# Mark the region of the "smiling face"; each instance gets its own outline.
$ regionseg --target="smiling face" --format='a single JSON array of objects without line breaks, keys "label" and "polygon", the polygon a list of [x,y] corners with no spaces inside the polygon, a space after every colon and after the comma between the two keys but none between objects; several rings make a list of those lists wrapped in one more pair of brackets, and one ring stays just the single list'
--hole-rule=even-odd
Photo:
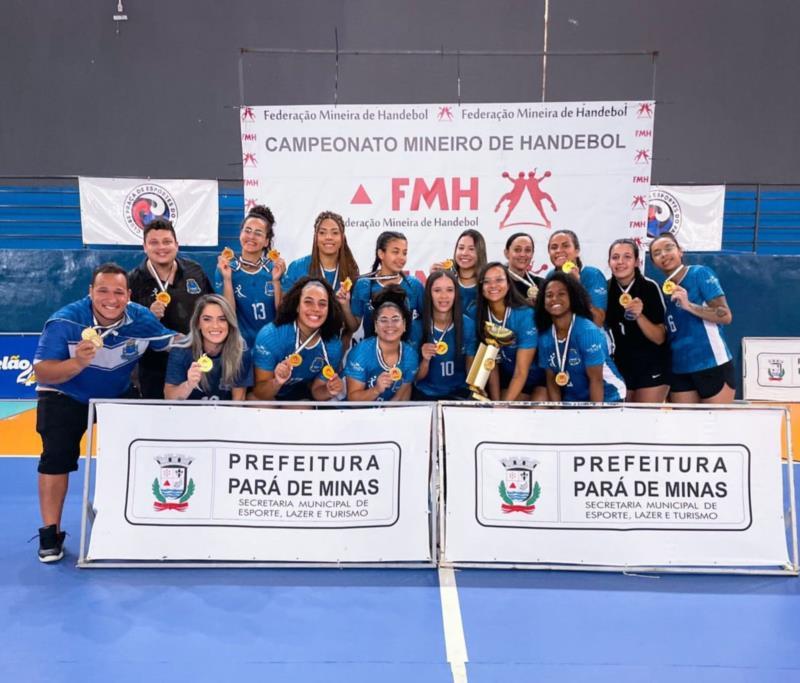
[{"label": "smiling face", "polygon": [[297,322],[306,333],[309,333],[319,329],[325,322],[327,318],[329,306],[328,294],[324,287],[318,284],[312,284],[305,287],[301,294],[297,310]]},{"label": "smiling face", "polygon": [[670,238],[662,237],[653,241],[650,245],[650,252],[651,258],[655,266],[667,274],[674,272],[682,263],[683,252],[677,244]]},{"label": "smiling face", "polygon": [[547,284],[544,295],[544,306],[546,311],[554,318],[562,316],[571,312],[569,294],[567,287],[561,282],[554,280]]},{"label": "smiling face", "polygon": [[269,242],[270,229],[265,221],[257,217],[251,216],[244,223],[240,232],[240,243],[242,247],[243,254],[247,256],[260,256],[263,251]]},{"label": "smiling face", "polygon": [[319,225],[316,232],[316,242],[321,254],[328,256],[336,256],[341,248],[343,240],[343,234],[338,224],[333,219],[324,219]]},{"label": "smiling face", "polygon": [[615,278],[621,282],[626,283],[634,277],[637,260],[634,254],[634,250],[632,245],[624,243],[620,243],[613,246],[609,258],[609,266]]},{"label": "smiling face", "polygon": [[476,267],[478,257],[474,239],[468,235],[464,235],[458,240],[455,251],[455,260],[458,267],[468,269]]},{"label": "smiling face", "polygon": [[431,288],[431,298],[434,310],[440,313],[447,313],[452,311],[456,296],[455,285],[447,276],[441,276],[435,280]]},{"label": "smiling face", "polygon": [[554,233],[551,237],[548,246],[549,257],[552,265],[558,268],[568,261],[576,262],[576,260],[580,254],[580,250],[576,248],[574,243],[570,235],[563,233]]},{"label": "smiling face", "polygon": [[170,230],[165,230],[153,229],[148,232],[143,245],[144,251],[147,257],[154,266],[168,267],[172,265],[177,255],[178,249],[178,244],[176,239]]},{"label": "smiling face", "polygon": [[509,285],[505,270],[499,266],[494,266],[486,271],[482,285],[482,293],[484,298],[491,303],[495,303],[504,300],[509,290]]},{"label": "smiling face", "polygon": [[534,248],[532,240],[526,237],[520,237],[516,238],[504,252],[505,256],[513,270],[518,273],[524,273],[528,271],[531,265],[534,253]]},{"label": "smiling face", "polygon": [[213,303],[209,303],[204,306],[197,323],[200,334],[203,341],[204,350],[209,352],[214,351],[220,348],[227,338],[229,333],[229,324],[223,310],[218,304]]},{"label": "smiling face", "polygon": [[127,286],[126,277],[120,273],[99,273],[96,277],[94,282],[89,289],[93,313],[98,322],[104,326],[112,324],[122,318],[130,298],[130,291]]},{"label": "smiling face", "polygon": [[407,261],[407,244],[406,240],[398,239],[392,239],[387,244],[385,249],[378,249],[378,257],[382,265],[382,269],[388,273],[395,274],[401,273]]},{"label": "smiling face", "polygon": [[400,309],[393,305],[388,304],[381,307],[375,314],[374,324],[377,337],[384,342],[395,342],[400,341],[405,330],[405,321]]}]

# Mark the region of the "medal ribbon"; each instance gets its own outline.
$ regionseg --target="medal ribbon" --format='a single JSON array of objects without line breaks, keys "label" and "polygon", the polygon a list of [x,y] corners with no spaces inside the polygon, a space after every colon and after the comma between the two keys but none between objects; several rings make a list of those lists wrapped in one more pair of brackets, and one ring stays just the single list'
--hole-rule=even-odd
[{"label": "medal ribbon", "polygon": [[[337,289],[337,284],[339,276],[339,263],[337,262],[332,285],[331,284],[332,288],[335,292]],[[327,280],[326,276],[326,272],[331,272],[325,270],[320,262],[320,269],[321,275],[323,280]]]},{"label": "medal ribbon", "polygon": [[[391,367],[385,362],[379,341],[376,345],[377,353],[377,358],[380,366],[387,372],[391,370]],[[395,366],[399,367],[401,363],[403,350],[402,341],[399,346],[398,358]]]},{"label": "medal ribbon", "polygon": [[680,266],[667,276],[665,281],[672,281],[672,278],[678,274],[684,267],[683,263]]},{"label": "medal ribbon", "polygon": [[512,278],[527,285],[532,286],[530,285],[536,286],[536,284],[529,272],[526,272],[524,276],[520,276],[516,274],[509,266],[508,271]]},{"label": "medal ribbon", "polygon": [[[450,330],[454,328],[454,323],[451,322],[447,328],[442,333],[438,340],[435,342],[437,345],[443,341],[445,336]],[[431,325],[431,337],[434,338],[437,331],[433,323]]]},{"label": "medal ribbon", "polygon": [[561,353],[557,336],[555,323],[552,327],[552,334],[554,341],[557,362],[559,366],[559,372],[563,373],[565,369],[568,352],[569,341],[576,317],[574,313],[573,313],[571,322],[567,334],[565,342],[563,356]]},{"label": "medal ribbon", "polygon": [[510,312],[511,308],[507,306],[505,310],[502,322],[495,317],[491,311],[491,309],[488,311],[490,319],[493,324],[499,325],[504,328],[505,328]]},{"label": "medal ribbon", "polygon": [[253,274],[257,274],[263,269],[267,269],[266,262],[264,256],[257,261],[250,261],[241,256],[236,261],[236,266],[235,270],[240,270],[242,264],[243,264],[251,268],[255,268],[256,269]]},{"label": "medal ribbon", "polygon": [[[303,350],[308,347],[311,342],[319,336],[319,330],[315,330],[301,345],[300,340],[300,330],[296,322],[294,324],[296,333],[294,354],[299,354]],[[324,341],[323,343],[323,354],[324,352],[326,363],[327,361],[327,354],[325,350]]]},{"label": "medal ribbon", "polygon": [[627,287],[622,288],[624,287],[619,283],[619,281],[615,279],[616,282],[619,288],[622,292],[624,294],[628,294],[630,290],[635,282],[636,279],[634,275],[634,277],[631,281],[627,286]]},{"label": "medal ribbon", "polygon": [[155,268],[148,258],[146,263],[149,271],[155,280],[161,292],[166,292],[170,281],[176,273],[177,269],[177,262],[173,260],[170,273],[166,281],[162,281]]}]

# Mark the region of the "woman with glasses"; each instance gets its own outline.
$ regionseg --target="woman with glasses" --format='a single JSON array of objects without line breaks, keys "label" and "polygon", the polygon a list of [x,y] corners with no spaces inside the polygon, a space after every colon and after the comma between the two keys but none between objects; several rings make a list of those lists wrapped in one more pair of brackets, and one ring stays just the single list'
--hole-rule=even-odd
[{"label": "woman with glasses", "polygon": [[423,309],[423,342],[420,348],[420,363],[412,393],[413,400],[431,401],[464,399],[469,396],[466,381],[467,370],[471,365],[477,346],[474,321],[468,316],[462,314],[456,276],[450,270],[439,270],[431,273],[426,282]]},{"label": "woman with glasses", "polygon": [[[514,401],[519,400],[529,400],[537,387],[537,369],[532,367],[537,348],[537,332],[534,322],[533,309],[528,306],[513,286],[506,266],[498,262],[489,262],[478,276],[477,321],[477,339],[485,343],[495,337],[502,337],[496,370],[492,372],[487,387],[487,392],[492,400]],[[533,400],[544,400],[543,392],[540,386]]]},{"label": "woman with glasses", "polygon": [[732,323],[732,313],[716,274],[709,268],[698,265],[688,266],[683,263],[683,252],[672,233],[664,233],[650,243],[650,253],[653,263],[666,277],[661,289],[666,296],[666,323],[671,352],[671,366],[670,401],[676,403],[731,403],[735,393],[735,373],[731,355],[722,333],[722,326]]},{"label": "woman with glasses", "polygon": [[607,287],[605,275],[597,268],[583,264],[580,255],[580,244],[577,234],[571,230],[561,229],[551,234],[548,243],[548,252],[551,262],[555,269],[569,274],[582,284],[589,296],[593,321],[600,327],[604,325],[607,303]]},{"label": "woman with glasses", "polygon": [[248,347],[252,348],[259,330],[274,319],[276,310],[281,301],[281,278],[286,268],[285,261],[272,249],[275,220],[270,208],[258,205],[251,208],[243,220],[239,237],[241,251],[239,257],[225,251],[219,256],[215,276],[215,288],[235,309],[241,333]]},{"label": "woman with glasses", "polygon": [[339,373],[343,352],[340,336],[343,323],[341,308],[327,280],[304,276],[285,294],[275,319],[258,333],[254,350],[255,382],[251,397],[263,400],[305,400],[328,401],[343,392],[344,385]]},{"label": "woman with glasses", "polygon": [[198,299],[190,323],[190,346],[186,348],[173,348],[169,354],[164,387],[164,397],[169,400],[244,400],[247,387],[252,386],[252,353],[245,347],[238,329],[236,316],[231,306],[221,295],[207,294]]},{"label": "woman with glasses", "polygon": [[664,401],[669,390],[669,355],[666,343],[665,314],[665,305],[660,289],[654,281],[643,276],[639,268],[639,246],[634,240],[625,238],[614,241],[609,247],[609,265],[612,275],[608,282],[608,299],[605,324],[613,343],[612,356],[615,364],[624,378],[627,389],[626,402],[659,403]]},{"label": "woman with glasses", "polygon": [[388,285],[372,299],[376,336],[370,337],[359,343],[350,351],[344,373],[347,379],[347,397],[349,401],[404,401],[410,399],[412,386],[419,365],[417,352],[414,346],[407,342],[411,321],[411,314],[406,305],[406,293],[399,285]]}]

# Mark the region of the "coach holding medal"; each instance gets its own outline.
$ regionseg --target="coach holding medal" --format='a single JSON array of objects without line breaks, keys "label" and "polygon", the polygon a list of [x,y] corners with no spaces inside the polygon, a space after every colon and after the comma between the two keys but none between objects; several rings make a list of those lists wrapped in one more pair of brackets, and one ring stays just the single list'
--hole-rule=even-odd
[{"label": "coach holding medal", "polygon": [[43,527],[39,529],[39,559],[43,562],[56,562],[62,558],[65,533],[60,528],[69,472],[77,471],[81,439],[87,427],[88,403],[91,398],[118,398],[131,396],[130,376],[132,368],[148,347],[162,351],[169,347],[175,333],[165,328],[149,310],[130,301],[130,291],[126,271],[116,264],[108,263],[98,267],[93,273],[88,296],[57,311],[46,322],[35,353],[33,368],[38,381],[37,430],[44,444],[38,467],[38,490]]}]

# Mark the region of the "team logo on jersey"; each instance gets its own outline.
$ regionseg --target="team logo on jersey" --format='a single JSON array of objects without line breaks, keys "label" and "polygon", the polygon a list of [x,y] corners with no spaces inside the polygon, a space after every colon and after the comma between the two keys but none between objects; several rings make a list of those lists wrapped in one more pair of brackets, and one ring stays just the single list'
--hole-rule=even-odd
[{"label": "team logo on jersey", "polygon": [[242,289],[242,285],[241,284],[237,284],[235,288],[235,296],[239,298],[247,298]]},{"label": "team logo on jersey", "polygon": [[265,295],[270,297],[274,297],[275,293],[274,288],[274,284],[272,281],[268,281],[265,285],[264,290]]},{"label": "team logo on jersey", "polygon": [[188,501],[195,492],[195,484],[193,479],[189,478],[188,469],[193,461],[191,457],[180,454],[163,454],[154,459],[160,467],[158,475],[153,481],[152,492],[155,499],[153,506],[156,511],[174,510],[182,512],[188,508]]},{"label": "team logo on jersey", "polygon": [[325,364],[323,358],[316,356],[313,360],[310,366],[311,372],[316,374],[322,371]]},{"label": "team logo on jersey", "polygon": [[186,282],[186,289],[188,293],[195,295],[201,293],[201,289],[199,285],[195,279],[188,279]]},{"label": "team logo on jersey", "polygon": [[142,238],[144,228],[154,219],[161,218],[175,222],[178,217],[178,206],[173,196],[162,186],[151,183],[146,183],[137,186],[127,195],[123,203],[123,219],[128,229],[138,238]]},{"label": "team logo on jersey", "polygon": [[670,193],[660,189],[650,191],[649,198],[647,232],[647,242],[652,241],[663,234],[670,233],[676,236],[682,224],[682,211],[679,201]]},{"label": "team logo on jersey", "polygon": [[526,456],[508,457],[500,460],[505,470],[505,475],[498,488],[499,495],[503,502],[501,506],[502,511],[507,514],[519,512],[530,515],[535,509],[535,503],[541,495],[541,485],[533,479],[534,470],[539,463],[535,460]]},{"label": "team logo on jersey", "polygon": [[786,374],[783,359],[770,359],[768,362],[767,374],[770,381],[781,381]]},{"label": "team logo on jersey", "polygon": [[123,359],[129,360],[134,359],[138,357],[138,348],[137,343],[135,339],[128,339],[123,346],[121,354]]}]

